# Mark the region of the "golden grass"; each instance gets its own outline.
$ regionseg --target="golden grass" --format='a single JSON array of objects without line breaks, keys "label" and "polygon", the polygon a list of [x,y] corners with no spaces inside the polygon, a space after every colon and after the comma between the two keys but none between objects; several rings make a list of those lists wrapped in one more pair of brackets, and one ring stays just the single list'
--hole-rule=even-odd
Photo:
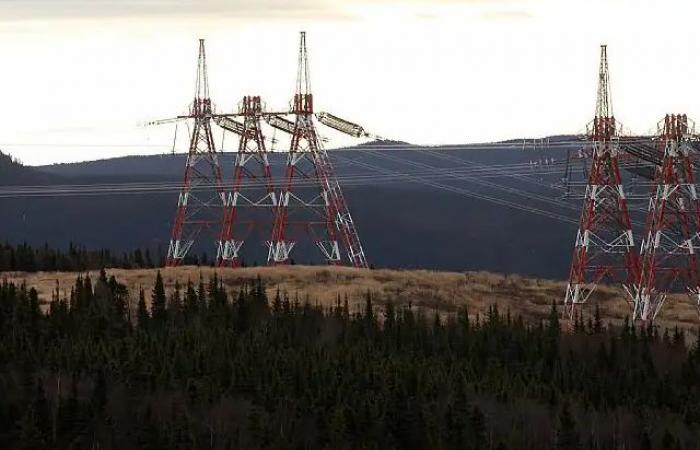
[{"label": "golden grass", "polygon": [[[458,273],[421,270],[361,270],[343,267],[296,266],[220,269],[185,266],[162,269],[166,290],[171,292],[177,279],[183,285],[189,280],[197,283],[201,274],[206,281],[216,272],[230,291],[235,292],[245,283],[259,276],[265,281],[271,299],[277,289],[283,292],[326,306],[334,304],[337,298],[348,298],[352,308],[358,308],[367,292],[371,292],[377,304],[381,304],[391,298],[397,305],[411,303],[416,307],[439,310],[443,313],[453,312],[464,305],[468,306],[471,315],[484,313],[490,305],[497,304],[501,312],[509,309],[513,315],[521,315],[527,319],[536,320],[546,317],[553,301],[561,302],[565,287],[565,282],[483,272]],[[3,277],[16,282],[23,281],[37,289],[42,300],[49,300],[58,283],[61,292],[69,292],[77,273],[68,272],[4,273]],[[587,313],[592,314],[594,303],[599,303],[604,320],[619,324],[630,311],[623,290],[603,285],[595,292],[586,308]],[[663,328],[677,325],[695,334],[699,320],[695,308],[683,294],[670,297],[657,322]],[[144,287],[149,300],[156,270],[150,269],[126,270],[114,269],[107,271],[129,287],[132,303],[136,300],[139,287]],[[99,273],[91,270],[90,275],[94,281]]]}]

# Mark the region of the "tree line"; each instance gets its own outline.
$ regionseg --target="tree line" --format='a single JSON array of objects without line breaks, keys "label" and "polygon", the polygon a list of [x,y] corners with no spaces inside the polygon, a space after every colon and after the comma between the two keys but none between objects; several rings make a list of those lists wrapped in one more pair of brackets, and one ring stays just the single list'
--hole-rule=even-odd
[{"label": "tree line", "polygon": [[[104,267],[128,269],[153,268],[162,267],[164,263],[164,255],[159,247],[154,253],[149,248],[143,249],[138,248],[129,252],[115,252],[105,248],[97,250],[91,250],[69,242],[68,248],[64,250],[51,247],[47,244],[40,246],[33,246],[26,243],[14,245],[8,243],[0,244],[0,271],[21,271],[26,272],[49,271],[77,271],[98,270]],[[183,263],[190,265],[200,265],[209,266],[211,262],[207,254],[189,255]]]},{"label": "tree line", "polygon": [[184,280],[168,293],[159,272],[151,289],[130,293],[124,285],[103,270],[96,280],[81,275],[64,295],[58,285],[46,305],[33,288],[4,281],[0,286],[0,448],[365,449],[528,449],[697,450],[700,420],[700,346],[687,347],[681,330],[636,329],[629,324],[616,328],[605,325],[598,312],[591,317],[577,319],[572,332],[563,332],[555,305],[545,320],[530,322],[492,306],[484,316],[464,310],[446,316],[366,295],[360,307],[351,308],[346,297],[329,306],[316,305],[310,299],[275,291],[270,294],[262,279],[252,280],[229,292],[219,278]]}]

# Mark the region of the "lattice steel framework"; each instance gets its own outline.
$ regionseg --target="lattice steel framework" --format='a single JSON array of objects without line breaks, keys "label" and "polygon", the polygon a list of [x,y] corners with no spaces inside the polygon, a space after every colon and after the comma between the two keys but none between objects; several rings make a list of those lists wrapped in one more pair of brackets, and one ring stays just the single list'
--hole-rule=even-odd
[{"label": "lattice steel framework", "polygon": [[570,318],[575,318],[577,307],[587,301],[598,285],[603,281],[622,283],[629,295],[629,301],[633,304],[634,294],[634,287],[639,277],[639,259],[635,247],[629,211],[618,164],[620,151],[619,130],[613,112],[610,90],[607,54],[607,48],[604,44],[601,48],[598,88],[595,117],[587,129],[591,144],[591,166],[585,193],[582,213],[575,243],[569,278],[564,301],[566,315]]},{"label": "lattice steel framework", "polygon": [[314,122],[313,96],[311,92],[305,32],[301,32],[296,90],[291,111],[295,118],[284,178],[279,195],[269,247],[268,264],[289,264],[300,231],[308,232],[328,264],[342,264],[345,259],[353,267],[367,267],[367,262],[356,228],[329,158],[319,139]]},{"label": "lattice steel framework", "polygon": [[260,96],[244,96],[239,110],[243,118],[242,127],[229,119],[222,119],[219,125],[240,135],[239,146],[235,161],[232,190],[227,198],[224,224],[218,248],[217,261],[219,266],[239,267],[242,263],[240,252],[246,237],[255,227],[267,226],[268,233],[273,221],[273,213],[277,203],[267,149],[261,127],[261,118],[264,111]]},{"label": "lattice steel framework", "polygon": [[204,40],[200,39],[195,95],[187,117],[193,120],[193,127],[190,138],[190,144],[186,162],[183,184],[179,195],[176,213],[171,235],[166,262],[166,266],[176,266],[182,264],[190,249],[202,233],[211,234],[213,244],[219,240],[224,216],[225,196],[222,175],[211,129],[212,107],[209,90],[205,46]]},{"label": "lattice steel framework", "polygon": [[681,287],[686,291],[697,308],[700,308],[700,276],[698,272],[698,252],[700,248],[700,208],[691,158],[691,141],[695,140],[694,126],[685,115],[667,115],[659,124],[658,150],[663,156],[662,164],[656,170],[654,188],[649,203],[645,238],[641,246],[642,267],[634,316],[645,326],[652,323],[662,308],[668,293]]}]

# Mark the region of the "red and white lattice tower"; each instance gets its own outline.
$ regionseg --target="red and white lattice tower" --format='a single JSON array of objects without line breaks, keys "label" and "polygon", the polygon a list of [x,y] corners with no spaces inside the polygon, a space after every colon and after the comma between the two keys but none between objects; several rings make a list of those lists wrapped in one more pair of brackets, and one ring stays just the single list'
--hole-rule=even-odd
[{"label": "red and white lattice tower", "polygon": [[334,265],[342,264],[345,259],[353,267],[367,267],[367,261],[357,231],[326,150],[322,147],[314,122],[313,94],[311,94],[305,32],[301,32],[296,90],[291,111],[295,118],[284,178],[279,197],[269,247],[268,264],[287,264],[300,232],[308,232],[327,262]]},{"label": "red and white lattice tower", "polygon": [[217,123],[225,129],[240,135],[239,146],[235,161],[232,190],[227,198],[224,224],[217,254],[217,264],[221,266],[240,267],[241,261],[240,251],[247,235],[257,227],[267,226],[266,231],[271,226],[276,200],[267,149],[261,127],[261,118],[264,111],[260,96],[245,96],[239,111],[243,118],[242,124],[226,117],[218,118]]},{"label": "red and white lattice tower", "polygon": [[214,245],[221,233],[225,200],[225,195],[222,175],[211,129],[212,107],[209,91],[204,39],[200,39],[195,96],[187,117],[193,120],[193,124],[183,183],[179,198],[166,261],[166,266],[176,266],[182,263],[195,242],[203,234],[210,236]]},{"label": "red and white lattice tower", "polygon": [[686,115],[667,115],[659,125],[658,150],[663,156],[662,163],[656,170],[654,188],[649,203],[646,234],[641,246],[641,275],[638,287],[638,297],[635,307],[635,318],[641,321],[643,325],[651,324],[661,309],[669,292],[679,289],[685,290],[696,305],[700,308],[700,276],[698,272],[698,252],[700,248],[700,209],[690,153],[690,142],[694,137],[694,126],[689,121]]},{"label": "red and white lattice tower", "polygon": [[575,317],[577,307],[587,301],[599,283],[605,281],[622,284],[630,296],[631,303],[634,296],[633,289],[638,279],[639,269],[639,259],[635,248],[629,211],[618,164],[620,149],[618,125],[613,115],[609,84],[609,76],[606,45],[601,47],[598,91],[595,117],[589,128],[588,134],[592,144],[592,163],[586,188],[579,229],[577,233],[567,289],[564,301],[565,313],[570,319]]}]

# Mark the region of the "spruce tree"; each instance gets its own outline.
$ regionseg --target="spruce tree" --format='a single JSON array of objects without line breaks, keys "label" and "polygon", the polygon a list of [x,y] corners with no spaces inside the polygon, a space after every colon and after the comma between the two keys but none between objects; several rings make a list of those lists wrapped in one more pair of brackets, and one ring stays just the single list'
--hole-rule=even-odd
[{"label": "spruce tree", "polygon": [[181,325],[183,320],[184,314],[182,299],[181,294],[181,290],[179,282],[176,280],[173,292],[171,295],[170,301],[168,306],[168,310],[170,317],[171,323],[176,326]]},{"label": "spruce tree", "polygon": [[165,325],[167,318],[166,295],[162,276],[160,271],[157,271],[156,279],[154,287],[152,291],[151,304],[151,316],[152,322],[156,328],[161,328]]},{"label": "spruce tree", "polygon": [[186,319],[189,320],[196,316],[199,312],[199,304],[197,292],[195,291],[193,283],[188,279],[184,299],[184,310]]},{"label": "spruce tree", "polygon": [[143,330],[147,330],[149,326],[150,319],[150,315],[146,304],[145,297],[145,293],[142,287],[139,290],[139,301],[137,307],[137,319],[139,328]]}]

